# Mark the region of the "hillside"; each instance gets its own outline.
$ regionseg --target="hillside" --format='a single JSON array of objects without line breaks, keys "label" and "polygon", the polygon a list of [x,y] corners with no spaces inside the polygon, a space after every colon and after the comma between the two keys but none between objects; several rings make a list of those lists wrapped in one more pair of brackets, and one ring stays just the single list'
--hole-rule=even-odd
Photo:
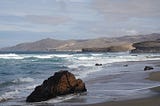
[{"label": "hillside", "polygon": [[[122,47],[120,48],[126,47],[122,50],[128,50],[134,49],[131,46],[132,44],[137,42],[148,41],[153,40],[160,39],[160,34],[152,33],[154,34],[145,35],[127,36],[120,37],[108,38],[99,38],[95,39],[77,40],[57,40],[49,38],[40,40],[35,42],[22,43],[11,47],[8,47],[0,49],[0,51],[81,51],[82,49],[89,48],[108,48],[108,47],[112,49],[112,47],[115,52],[117,47],[119,49],[118,46]],[[120,51],[122,51],[121,50],[117,50]],[[125,48],[127,47],[127,49]]]}]

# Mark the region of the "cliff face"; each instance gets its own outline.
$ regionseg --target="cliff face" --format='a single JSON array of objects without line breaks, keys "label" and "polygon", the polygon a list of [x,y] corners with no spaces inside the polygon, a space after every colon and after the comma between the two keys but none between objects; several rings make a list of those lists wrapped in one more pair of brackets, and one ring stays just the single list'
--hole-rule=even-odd
[{"label": "cliff face", "polygon": [[121,37],[107,38],[106,37],[102,38],[91,39],[81,40],[59,40],[51,39],[49,38],[40,40],[35,42],[23,43],[10,47],[0,49],[0,51],[13,51],[11,52],[18,51],[24,51],[22,52],[31,51],[31,52],[38,51],[45,51],[43,52],[52,51],[82,51],[80,50],[87,51],[91,51],[98,52],[96,51],[104,52],[108,52],[127,51],[133,49],[131,46],[133,43],[145,41],[152,40],[160,39],[160,34],[152,33],[154,34],[144,35],[126,36]]},{"label": "cliff face", "polygon": [[135,53],[160,53],[160,39],[158,40],[152,41],[148,41],[136,43],[132,44],[134,45],[132,46],[136,48],[130,52]]}]

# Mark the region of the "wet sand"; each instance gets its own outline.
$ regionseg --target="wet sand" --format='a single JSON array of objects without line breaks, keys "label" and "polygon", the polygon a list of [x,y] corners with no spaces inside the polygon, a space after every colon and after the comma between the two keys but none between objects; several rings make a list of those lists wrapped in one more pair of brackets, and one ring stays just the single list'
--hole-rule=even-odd
[{"label": "wet sand", "polygon": [[[95,104],[87,105],[84,106],[160,106],[160,91],[160,87],[157,87],[150,89],[156,92],[159,92],[159,94],[158,94],[155,96],[146,98],[138,99],[130,100],[122,101],[118,101],[108,102]],[[150,73],[148,78],[146,79],[149,80],[156,81],[160,81],[160,71],[158,72],[152,72]]]},{"label": "wet sand", "polygon": [[110,102],[97,104],[87,105],[90,106],[160,106],[160,96],[156,96],[156,97],[145,98],[141,99],[124,101],[114,102]]},{"label": "wet sand", "polygon": [[149,77],[147,79],[154,81],[160,81],[160,71],[158,72],[154,72],[150,73]]}]

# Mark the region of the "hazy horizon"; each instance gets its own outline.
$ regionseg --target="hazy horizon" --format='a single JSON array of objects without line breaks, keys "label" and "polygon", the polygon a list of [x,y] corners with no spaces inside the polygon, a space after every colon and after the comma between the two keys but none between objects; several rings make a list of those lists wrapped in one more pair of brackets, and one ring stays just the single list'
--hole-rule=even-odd
[{"label": "hazy horizon", "polygon": [[128,35],[148,34],[153,33],[160,33],[160,7],[159,9],[160,1],[158,0],[33,0],[26,0],[28,1],[20,0],[4,0],[0,2],[1,9],[0,12],[0,48],[14,45],[19,43],[26,42],[34,41],[46,38],[60,39],[64,40],[69,39],[89,39],[101,37],[116,37]]}]

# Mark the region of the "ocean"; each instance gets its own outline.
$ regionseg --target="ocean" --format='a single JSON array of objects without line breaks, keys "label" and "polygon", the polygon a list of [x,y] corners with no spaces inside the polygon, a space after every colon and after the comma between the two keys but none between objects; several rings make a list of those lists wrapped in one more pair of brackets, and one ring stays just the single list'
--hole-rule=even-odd
[{"label": "ocean", "polygon": [[[142,78],[146,76],[145,72],[138,70],[138,67],[142,69],[146,64],[139,63],[133,66],[130,62],[137,62],[151,60],[160,61],[160,54],[130,54],[129,52],[115,53],[74,53],[70,52],[58,53],[28,53],[22,52],[24,53],[1,53],[0,56],[0,105],[4,106],[17,105],[21,106],[22,105],[33,105],[48,104],[52,103],[58,105],[62,105],[72,103],[78,104],[81,103],[96,103],[108,100],[112,100],[116,98],[116,97],[125,98],[135,95],[134,97],[140,93],[143,95],[151,94],[151,92],[147,90],[145,92],[141,92],[142,89],[150,88],[151,87],[160,85],[160,83],[158,82],[144,81],[137,83],[140,79],[136,77],[139,76]],[[55,98],[46,102],[34,103],[25,103],[26,98],[34,89],[38,85],[42,84],[43,81],[54,74],[55,72],[60,70],[68,70],[74,74],[78,78],[83,79],[86,84],[87,88],[89,89],[87,93],[81,96],[77,95],[69,95]],[[102,79],[104,75],[116,78],[109,81],[100,80],[100,82],[96,84],[96,80]],[[96,62],[102,64],[102,66],[95,66]],[[124,69],[127,67],[133,68],[131,70]],[[120,66],[122,61],[126,66]],[[130,80],[131,74],[134,79]],[[135,69],[135,71],[132,70]]]}]

